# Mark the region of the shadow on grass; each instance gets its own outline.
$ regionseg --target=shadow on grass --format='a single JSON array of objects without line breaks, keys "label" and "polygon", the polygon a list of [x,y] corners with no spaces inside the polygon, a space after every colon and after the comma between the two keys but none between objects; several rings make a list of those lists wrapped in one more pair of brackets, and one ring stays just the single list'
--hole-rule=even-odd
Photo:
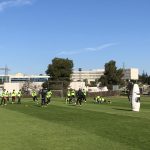
[{"label": "shadow on grass", "polygon": [[66,106],[76,107],[78,105],[72,104],[68,105]]},{"label": "shadow on grass", "polygon": [[130,111],[131,112],[133,110],[129,109],[119,108],[113,108],[111,109],[117,110],[126,111]]}]

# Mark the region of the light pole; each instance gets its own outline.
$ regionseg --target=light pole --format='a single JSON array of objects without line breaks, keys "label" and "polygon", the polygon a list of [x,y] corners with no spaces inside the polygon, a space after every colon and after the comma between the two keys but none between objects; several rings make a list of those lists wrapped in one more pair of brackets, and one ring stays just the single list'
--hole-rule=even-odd
[{"label": "light pole", "polygon": [[82,68],[80,68],[78,69],[79,73],[79,79],[81,82],[81,74]]}]

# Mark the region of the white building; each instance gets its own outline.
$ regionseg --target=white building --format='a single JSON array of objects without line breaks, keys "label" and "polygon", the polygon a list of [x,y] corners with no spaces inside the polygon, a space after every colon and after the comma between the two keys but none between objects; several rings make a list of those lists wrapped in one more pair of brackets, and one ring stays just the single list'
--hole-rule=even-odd
[{"label": "white building", "polygon": [[[14,75],[10,75],[4,76],[6,75],[0,75],[0,79],[2,83],[2,85],[0,85],[0,88],[4,88],[9,91],[12,91],[14,89],[17,91],[22,88],[24,84],[29,83],[27,86],[31,86],[29,88],[33,89],[32,88],[40,89],[42,84],[46,81],[48,80],[49,76],[45,75],[25,75],[21,73],[18,73]],[[4,85],[3,83],[4,81]]]},{"label": "white building", "polygon": [[[104,72],[105,70],[103,69],[97,69],[97,70],[81,71],[83,70],[79,71],[73,71],[73,75],[72,73],[71,78],[72,81],[70,85],[70,87],[77,89],[82,87],[81,86],[79,83],[79,81],[82,82],[86,80],[87,80],[87,81],[89,85],[91,81],[95,81],[95,80],[100,78],[103,74],[104,76]],[[136,68],[129,68],[131,69],[126,69],[124,70],[124,74],[123,79],[126,80],[138,80],[139,78],[139,70]],[[86,87],[85,84],[83,88],[88,90],[90,90],[90,88],[88,89],[88,87]],[[101,90],[96,87],[95,88],[97,90]]]},{"label": "white building", "polygon": [[69,88],[77,90],[80,88],[82,89],[86,89],[87,91],[87,87],[85,86],[85,82],[71,82],[69,86]]},{"label": "white building", "polygon": [[[33,83],[32,84],[32,88],[37,87],[37,89],[40,88],[43,83],[48,80],[49,76],[45,75],[25,75],[21,73],[18,73],[14,75],[10,75],[4,76],[6,75],[0,75],[0,79],[2,82],[2,84],[5,80],[5,84],[1,85],[0,84],[0,88],[4,88],[7,87],[7,88],[12,90],[14,86],[17,90],[20,89],[21,85],[22,85],[27,82]],[[95,69],[97,70],[81,71],[73,71],[73,74],[71,75],[71,79],[73,83],[71,83],[71,87],[76,88],[74,89],[83,88],[88,88],[84,86],[86,85],[84,84],[78,83],[80,82],[78,81],[83,82],[86,80],[89,85],[91,81],[95,81],[95,80],[100,78],[104,73],[105,70],[103,69]],[[139,78],[139,70],[136,68],[132,68],[128,69],[125,69],[124,71],[124,75],[123,79],[126,80],[138,80]],[[16,87],[18,84],[18,88]],[[12,86],[12,87],[9,86],[13,85]]]},{"label": "white building", "polygon": [[128,69],[125,69],[124,71],[124,75],[123,79],[126,80],[138,80],[139,78],[139,70],[136,68],[132,68]]},{"label": "white building", "polygon": [[[104,76],[104,72],[105,70],[103,69],[97,69],[97,70],[81,71],[74,71],[71,77],[72,81],[82,81],[87,80],[88,84],[89,83],[92,81],[96,81],[94,80],[99,79],[103,74]],[[138,68],[132,68],[128,69],[125,69],[124,71],[124,75],[123,79],[126,80],[126,79],[131,80],[138,80],[139,78],[139,72]]]},{"label": "white building", "polygon": [[94,80],[99,79],[103,74],[104,76],[104,69],[99,69],[95,70],[83,71],[73,71],[73,74],[71,76],[71,80],[74,81],[82,81],[87,80],[88,84],[89,83],[92,81],[96,81]]},{"label": "white building", "polygon": [[10,75],[4,76],[6,75],[0,75],[0,78],[2,82],[4,81],[8,83],[18,83],[29,82],[27,81],[32,82],[42,82],[42,83],[48,80],[49,76],[45,75],[27,75],[20,73],[18,73],[14,75]]}]

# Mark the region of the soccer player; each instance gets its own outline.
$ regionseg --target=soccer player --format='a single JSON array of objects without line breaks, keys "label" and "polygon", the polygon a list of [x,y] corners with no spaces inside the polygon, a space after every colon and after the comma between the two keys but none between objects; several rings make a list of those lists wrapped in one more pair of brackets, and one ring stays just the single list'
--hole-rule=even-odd
[{"label": "soccer player", "polygon": [[100,103],[101,102],[101,98],[98,94],[98,96],[96,96],[95,101],[96,103]]},{"label": "soccer player", "polygon": [[47,101],[47,106],[51,101],[52,91],[50,90],[49,90],[46,95]]},{"label": "soccer player", "polygon": [[12,104],[14,104],[16,99],[16,93],[14,89],[13,92],[11,94],[12,100]]},{"label": "soccer player", "polygon": [[84,95],[83,99],[86,103],[86,99],[87,93],[85,89],[83,89],[83,95],[84,93],[83,97]]},{"label": "soccer player", "polygon": [[129,80],[127,87],[127,94],[129,102],[131,102],[131,101],[132,97],[131,99],[132,95],[133,85],[133,83]]},{"label": "soccer player", "polygon": [[66,104],[68,101],[70,105],[71,101],[71,93],[70,89],[68,89],[67,94]]},{"label": "soccer player", "polygon": [[38,105],[38,100],[36,91],[34,89],[32,92],[32,96],[34,103],[36,100]]},{"label": "soccer player", "polygon": [[18,93],[17,92],[18,104],[21,104],[21,101],[22,93],[20,89]]},{"label": "soccer player", "polygon": [[40,91],[41,99],[41,104],[42,108],[44,106],[46,106],[46,99],[47,89],[44,89],[44,88]]},{"label": "soccer player", "polygon": [[79,102],[80,106],[82,105],[82,101],[84,97],[84,94],[80,88],[77,92],[77,100],[76,104],[78,105]]},{"label": "soccer player", "polygon": [[6,90],[4,88],[1,96],[2,97],[1,100],[1,104],[2,106],[4,105],[2,104],[7,105],[6,92]]},{"label": "soccer player", "polygon": [[6,99],[8,103],[9,101],[10,93],[7,91],[6,94]]},{"label": "soccer player", "polygon": [[71,92],[71,98],[74,103],[75,101],[75,97],[76,93],[74,89],[72,89]]}]

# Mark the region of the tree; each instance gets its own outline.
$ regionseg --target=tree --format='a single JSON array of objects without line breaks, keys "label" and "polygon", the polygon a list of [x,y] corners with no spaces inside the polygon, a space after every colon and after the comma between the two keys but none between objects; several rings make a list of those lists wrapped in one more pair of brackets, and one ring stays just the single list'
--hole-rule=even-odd
[{"label": "tree", "polygon": [[[55,58],[52,60],[52,64],[49,64],[47,70],[46,69],[46,74],[50,76],[50,78],[48,82],[51,82],[51,86],[52,85],[54,86],[50,88],[55,88],[57,87],[58,89],[60,85],[62,89],[62,84],[63,82],[63,87],[66,89],[70,83],[70,77],[72,73],[73,67],[73,61],[68,59],[67,57],[67,59],[59,58]],[[50,86],[49,84],[45,83],[44,82],[44,86]]]},{"label": "tree", "polygon": [[3,82],[1,78],[0,80],[0,84],[3,84]]},{"label": "tree", "polygon": [[148,76],[148,85],[150,85],[150,76]]},{"label": "tree", "polygon": [[142,75],[139,76],[139,81],[143,84],[150,84],[150,76],[148,76],[148,74],[143,71]]},{"label": "tree", "polygon": [[123,79],[122,81],[123,73],[123,69],[117,69],[116,64],[117,63],[113,60],[109,61],[109,62],[105,64],[105,71],[103,76],[100,76],[102,77],[98,80],[101,82],[101,86],[107,86],[108,88],[108,89],[112,90],[113,85],[123,85],[124,83]]},{"label": "tree", "polygon": [[85,86],[88,86],[88,79],[83,79],[83,82],[85,82]]}]

